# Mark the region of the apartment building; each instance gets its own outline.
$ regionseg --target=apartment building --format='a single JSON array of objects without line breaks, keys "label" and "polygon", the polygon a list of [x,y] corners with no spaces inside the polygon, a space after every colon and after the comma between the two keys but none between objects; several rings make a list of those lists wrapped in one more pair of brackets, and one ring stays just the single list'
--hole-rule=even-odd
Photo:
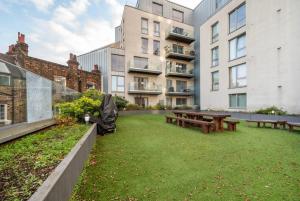
[{"label": "apartment building", "polygon": [[[85,54],[79,56],[78,59],[82,66],[89,66],[94,63],[99,63],[103,77],[104,90],[105,92],[124,96],[130,102],[146,107],[151,105],[162,104],[174,107],[187,105],[191,107],[194,103],[194,71],[193,73],[195,54],[193,47],[194,37],[194,32],[192,24],[192,10],[168,1],[162,0],[151,1],[139,0],[136,7],[125,5],[123,16],[120,26],[116,28],[116,43],[113,44],[114,48],[110,46]],[[100,51],[107,51],[105,58],[102,57]],[[116,64],[118,70],[116,71]]]},{"label": "apartment building", "polygon": [[[300,88],[297,79],[300,75],[299,57],[295,55],[296,47],[299,47],[300,43],[299,34],[300,36],[300,19],[300,2],[295,0],[262,0],[258,1],[252,0],[234,0],[223,2],[223,7],[212,15],[199,27],[200,61],[200,101],[201,109],[225,110],[234,111],[253,111],[272,106],[276,106],[291,113],[300,114]],[[201,6],[208,5],[208,0]]]},{"label": "apartment building", "polygon": [[[300,114],[300,86],[297,81],[300,75],[299,58],[295,55],[296,49],[300,44],[300,11],[300,0],[204,0],[193,10],[165,0],[138,0],[135,7],[125,5],[121,25],[116,28],[116,44],[122,52],[120,62],[123,70],[121,75],[107,73],[107,84],[112,86],[106,92],[114,94],[117,87],[130,102],[145,106],[160,103],[172,106],[189,105],[195,105],[203,110],[244,111],[251,112],[263,108],[274,106],[295,114]],[[113,59],[110,55],[106,58],[110,63]],[[113,69],[110,65],[104,67],[100,65],[101,68]],[[83,66],[89,66],[84,61]]]}]

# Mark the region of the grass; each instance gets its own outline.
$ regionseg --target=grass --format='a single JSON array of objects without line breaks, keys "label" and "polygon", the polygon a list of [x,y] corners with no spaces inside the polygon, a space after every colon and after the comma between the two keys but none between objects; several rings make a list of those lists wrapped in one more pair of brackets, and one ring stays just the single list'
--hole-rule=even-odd
[{"label": "grass", "polygon": [[118,129],[117,133],[103,137],[98,137],[96,145],[92,152],[89,160],[72,197],[71,201],[114,200],[202,200],[208,201],[215,200],[231,201],[236,200],[272,200],[281,201],[286,200],[291,201],[300,199],[300,131],[290,133],[284,130],[250,127],[243,123],[238,126],[238,131],[234,133],[227,132],[206,135],[201,133],[198,129],[186,128],[180,128],[174,125],[166,124],[163,116],[154,115],[120,117],[118,121]]},{"label": "grass", "polygon": [[56,127],[33,134],[0,146],[0,200],[14,201],[27,200],[50,174],[51,172],[84,134],[88,130],[88,126],[84,125],[72,125],[74,126]]}]

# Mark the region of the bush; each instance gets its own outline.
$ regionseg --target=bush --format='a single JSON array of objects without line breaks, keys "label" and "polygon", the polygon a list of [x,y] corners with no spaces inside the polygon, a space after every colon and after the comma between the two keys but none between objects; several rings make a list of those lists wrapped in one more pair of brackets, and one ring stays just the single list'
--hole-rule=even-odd
[{"label": "bush", "polygon": [[71,126],[75,124],[77,120],[75,118],[71,117],[64,117],[60,116],[56,118],[56,123],[60,126]]},{"label": "bush", "polygon": [[159,103],[157,104],[152,108],[155,110],[165,110],[166,108],[166,106],[162,104]]},{"label": "bush", "polygon": [[103,96],[102,95],[99,91],[93,89],[91,90],[86,91],[88,92],[83,93],[81,97],[71,102],[60,103],[56,105],[57,110],[58,108],[59,114],[59,118],[64,118],[71,117],[81,121],[83,120],[85,114],[89,114],[97,118],[100,114],[99,113],[99,108],[101,104]]},{"label": "bush", "polygon": [[119,111],[124,110],[125,107],[126,109],[126,105],[128,104],[128,101],[122,97],[118,96],[114,96],[113,98],[114,102],[116,105]]},{"label": "bush", "polygon": [[173,108],[176,110],[187,110],[194,109],[192,107],[188,106],[184,105],[186,106],[177,106]]},{"label": "bush", "polygon": [[[262,109],[261,109],[255,112],[255,113],[260,114],[269,114],[282,115],[286,115],[287,113],[287,112],[283,110],[276,107],[277,106],[273,106],[268,108]],[[271,112],[274,111],[274,113]]]},{"label": "bush", "polygon": [[126,110],[141,110],[144,109],[140,106],[136,104],[129,104],[126,106]]}]

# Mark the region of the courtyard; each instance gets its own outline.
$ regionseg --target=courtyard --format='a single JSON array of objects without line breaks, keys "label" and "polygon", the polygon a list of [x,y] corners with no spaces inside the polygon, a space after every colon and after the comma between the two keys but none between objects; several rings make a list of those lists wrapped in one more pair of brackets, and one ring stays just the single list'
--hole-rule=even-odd
[{"label": "courtyard", "polygon": [[90,200],[224,200],[299,200],[300,194],[300,130],[291,133],[285,130],[266,128],[257,128],[253,125],[248,125],[244,122],[238,125],[238,132],[231,132],[204,134],[195,128],[182,128],[166,123],[163,115],[132,115],[119,118],[117,122],[117,133],[98,138],[84,170],[73,193],[71,201]]}]

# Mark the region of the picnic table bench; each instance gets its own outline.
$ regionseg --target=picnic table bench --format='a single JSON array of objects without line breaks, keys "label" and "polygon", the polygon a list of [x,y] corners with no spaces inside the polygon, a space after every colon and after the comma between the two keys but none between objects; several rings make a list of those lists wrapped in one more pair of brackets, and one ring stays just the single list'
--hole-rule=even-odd
[{"label": "picnic table bench", "polygon": [[278,124],[279,125],[283,128],[285,128],[286,123],[287,123],[286,121],[270,120],[248,120],[245,122],[252,123],[257,123],[257,127],[261,127],[261,124],[263,124],[263,127],[266,127],[266,124],[272,124],[270,125],[274,127],[272,128],[278,128]]},{"label": "picnic table bench", "polygon": [[238,123],[239,125],[240,121],[235,119],[225,119],[224,122],[225,123],[227,124],[227,130],[230,131],[236,131],[236,127]]},{"label": "picnic table bench", "polygon": [[287,124],[289,128],[289,130],[291,133],[294,129],[294,127],[299,127],[300,129],[300,123],[296,123],[288,122]]}]

